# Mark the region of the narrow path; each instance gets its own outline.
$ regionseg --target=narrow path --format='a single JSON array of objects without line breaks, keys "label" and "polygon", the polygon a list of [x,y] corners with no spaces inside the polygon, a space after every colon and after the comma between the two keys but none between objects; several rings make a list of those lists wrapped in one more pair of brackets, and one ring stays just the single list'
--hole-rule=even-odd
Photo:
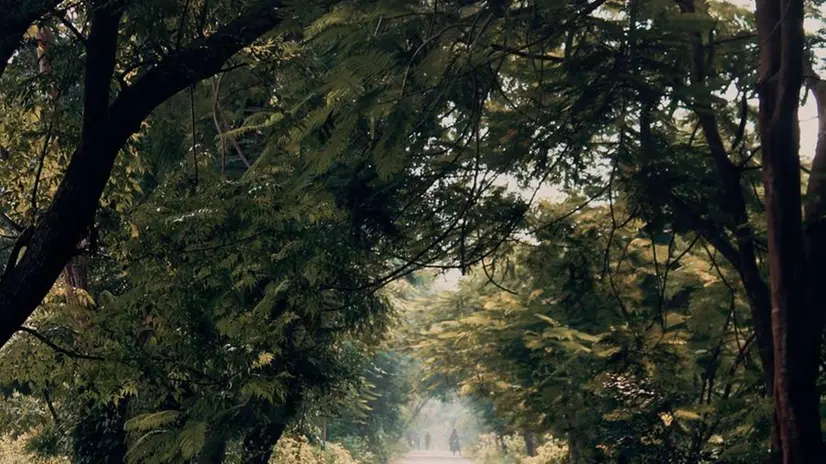
[{"label": "narrow path", "polygon": [[471,461],[458,455],[454,456],[448,451],[431,451],[415,450],[410,452],[400,460],[395,462],[394,464],[471,464]]}]

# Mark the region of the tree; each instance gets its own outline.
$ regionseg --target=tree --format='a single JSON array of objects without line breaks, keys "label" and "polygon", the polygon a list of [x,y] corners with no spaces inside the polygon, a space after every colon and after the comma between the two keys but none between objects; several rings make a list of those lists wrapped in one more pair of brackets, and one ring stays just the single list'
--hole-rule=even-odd
[{"label": "tree", "polygon": [[[119,55],[118,41],[121,19],[129,11],[140,14],[140,9],[130,2],[108,1],[93,1],[88,4],[89,35],[81,42],[86,51],[83,99],[83,120],[79,141],[60,184],[48,209],[27,234],[21,235],[20,245],[26,246],[26,252],[6,270],[0,282],[0,314],[3,320],[0,342],[5,343],[42,300],[75,250],[76,246],[93,224],[96,209],[119,151],[153,109],[180,91],[220,71],[225,62],[241,49],[281,23],[280,1],[262,1],[250,3],[240,16],[215,29],[209,36],[203,36],[203,29],[191,35],[202,35],[189,43],[159,57],[134,56],[138,67],[148,62],[156,63],[121,90],[110,104],[110,90]],[[43,7],[21,17],[23,22],[46,14]]]}]

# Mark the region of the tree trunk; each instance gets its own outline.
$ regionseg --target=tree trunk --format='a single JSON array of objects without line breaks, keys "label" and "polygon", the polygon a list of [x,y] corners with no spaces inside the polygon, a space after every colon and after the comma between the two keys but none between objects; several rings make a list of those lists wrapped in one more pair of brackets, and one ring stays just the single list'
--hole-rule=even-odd
[{"label": "tree trunk", "polygon": [[286,421],[274,422],[255,428],[244,437],[243,449],[243,464],[267,464],[271,456],[274,447],[277,443],[283,433],[286,426]]},{"label": "tree trunk", "polygon": [[530,431],[524,430],[522,434],[525,442],[525,451],[527,456],[532,457],[536,456],[536,446],[535,435]]},{"label": "tree trunk", "polygon": [[758,39],[760,44],[759,116],[768,238],[775,372],[774,377],[774,397],[784,464],[823,462],[819,410],[819,394],[816,387],[820,346],[820,316],[810,300],[808,290],[815,290],[808,277],[801,210],[798,109],[798,98],[803,79],[803,0],[757,0]]}]

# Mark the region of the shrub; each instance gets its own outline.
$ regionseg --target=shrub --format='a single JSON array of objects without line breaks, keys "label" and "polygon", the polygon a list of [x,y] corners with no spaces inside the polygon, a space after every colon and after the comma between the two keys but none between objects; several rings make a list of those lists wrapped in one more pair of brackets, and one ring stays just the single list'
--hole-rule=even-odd
[{"label": "shrub", "polygon": [[468,452],[476,464],[564,464],[568,462],[568,448],[566,443],[549,435],[544,438],[543,442],[537,449],[537,455],[533,457],[528,457],[525,452],[525,442],[521,436],[513,435],[507,435],[501,438],[505,446],[503,450],[497,441],[495,434],[481,435],[478,442],[468,448]]},{"label": "shrub", "polygon": [[353,458],[349,452],[341,445],[334,443],[328,442],[324,448],[312,445],[308,441],[305,437],[291,437],[285,436],[280,439],[276,447],[270,460],[270,464],[363,464]]}]

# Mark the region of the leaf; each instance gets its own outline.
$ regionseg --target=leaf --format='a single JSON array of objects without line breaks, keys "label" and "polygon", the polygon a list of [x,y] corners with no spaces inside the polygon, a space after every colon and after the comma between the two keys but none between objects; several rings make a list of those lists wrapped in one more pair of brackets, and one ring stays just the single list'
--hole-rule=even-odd
[{"label": "leaf", "polygon": [[693,420],[700,420],[703,418],[695,412],[683,409],[678,409],[674,411],[674,416],[679,419],[695,421]]},{"label": "leaf", "polygon": [[688,315],[681,314],[670,312],[665,315],[665,321],[666,327],[670,328],[677,325],[684,323],[689,319]]},{"label": "leaf", "polygon": [[178,436],[178,444],[184,458],[188,459],[194,457],[203,447],[205,443],[207,428],[207,423],[200,421],[188,421]]},{"label": "leaf", "polygon": [[259,368],[268,365],[274,358],[274,354],[267,352],[261,352],[255,362],[253,363],[253,367]]},{"label": "leaf", "polygon": [[552,325],[552,326],[556,326],[560,324],[555,320],[543,314],[535,314],[536,317]]},{"label": "leaf", "polygon": [[124,429],[127,431],[145,431],[155,429],[173,423],[180,416],[181,412],[176,410],[167,410],[158,412],[142,414],[128,420],[124,425]]}]

